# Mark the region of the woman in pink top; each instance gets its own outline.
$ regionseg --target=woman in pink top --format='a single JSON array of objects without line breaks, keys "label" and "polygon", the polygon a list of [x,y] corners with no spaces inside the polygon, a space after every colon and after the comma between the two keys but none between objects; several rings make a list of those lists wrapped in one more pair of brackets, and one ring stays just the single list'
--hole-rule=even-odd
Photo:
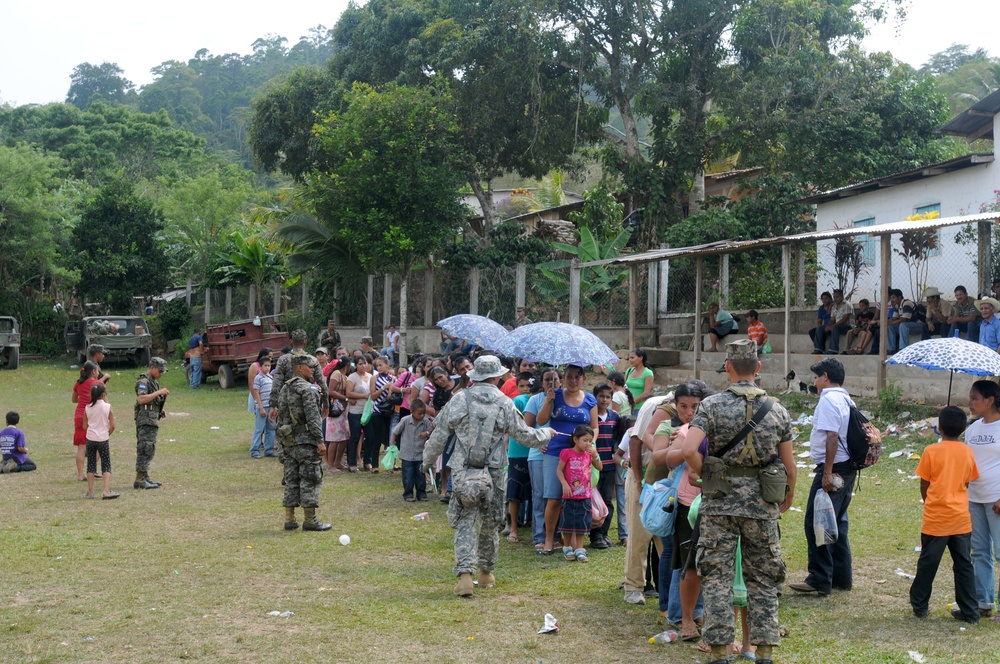
[{"label": "woman in pink top", "polygon": [[90,403],[92,386],[98,382],[99,367],[95,362],[87,361],[81,368],[79,378],[74,384],[71,396],[71,402],[77,405],[74,416],[74,434],[73,443],[76,448],[76,463],[79,481],[85,481],[85,462],[86,428],[84,421],[84,409]]},{"label": "woman in pink top", "polygon": [[94,499],[93,489],[96,466],[96,458],[100,454],[103,483],[102,499],[108,500],[118,498],[120,494],[110,491],[111,467],[109,445],[109,439],[115,428],[115,417],[108,399],[105,385],[98,381],[92,386],[89,402],[84,411],[84,426],[86,433],[86,449],[88,490],[85,498]]},{"label": "woman in pink top", "polygon": [[[694,619],[694,611],[701,588],[694,564],[694,556],[689,554],[692,529],[687,518],[692,502],[700,492],[699,486],[691,482],[689,470],[685,467],[684,474],[679,483],[671,562],[671,570],[689,570],[679,584],[682,614],[681,627],[681,639],[695,642],[701,636]],[[654,441],[653,463],[676,468],[684,462],[679,446],[672,446],[673,441],[683,441],[700,401],[714,391],[699,381],[678,386],[675,391],[675,407],[677,413],[668,426],[657,430]],[[661,565],[661,575],[667,571]]]}]

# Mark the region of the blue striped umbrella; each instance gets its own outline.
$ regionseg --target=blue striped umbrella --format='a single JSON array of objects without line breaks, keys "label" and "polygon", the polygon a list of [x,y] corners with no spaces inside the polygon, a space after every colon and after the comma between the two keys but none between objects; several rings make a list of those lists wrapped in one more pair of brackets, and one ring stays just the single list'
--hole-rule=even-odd
[{"label": "blue striped umbrella", "polygon": [[508,334],[508,330],[498,323],[487,317],[471,314],[459,314],[438,321],[436,325],[452,336],[488,350],[495,350],[497,344]]},{"label": "blue striped umbrella", "polygon": [[501,354],[556,366],[557,365],[573,364],[583,366],[608,364],[619,361],[617,354],[595,335],[585,328],[567,323],[541,322],[526,325],[509,332],[494,350]]},{"label": "blue striped umbrella", "polygon": [[[1000,355],[994,350],[982,345],[955,337],[947,337],[920,341],[904,348],[886,360],[887,363],[919,367],[930,370],[947,370],[952,372],[952,378],[955,371],[981,376],[1000,376]],[[950,405],[951,385],[950,380],[948,401]]]}]

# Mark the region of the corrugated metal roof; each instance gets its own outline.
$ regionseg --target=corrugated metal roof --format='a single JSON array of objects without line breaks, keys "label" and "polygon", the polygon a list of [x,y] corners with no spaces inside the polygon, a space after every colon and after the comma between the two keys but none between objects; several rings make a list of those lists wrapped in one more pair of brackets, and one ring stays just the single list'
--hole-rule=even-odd
[{"label": "corrugated metal roof", "polygon": [[793,201],[797,203],[818,204],[879,190],[889,187],[903,184],[924,178],[931,177],[974,166],[993,162],[995,157],[991,154],[969,154],[961,157],[871,179],[824,192]]},{"label": "corrugated metal roof", "polygon": [[994,131],[994,116],[1000,112],[1000,91],[999,89],[981,100],[965,111],[954,118],[938,130],[939,134],[959,136],[965,138],[970,142],[981,138],[995,140]]},{"label": "corrugated metal roof", "polygon": [[592,267],[612,265],[630,266],[673,259],[742,252],[771,246],[834,239],[847,236],[879,236],[917,230],[923,230],[989,221],[1000,222],[1000,211],[917,221],[900,221],[864,227],[849,227],[808,232],[799,234],[741,241],[727,240],[689,247],[660,249],[598,261],[580,263],[579,267]]}]

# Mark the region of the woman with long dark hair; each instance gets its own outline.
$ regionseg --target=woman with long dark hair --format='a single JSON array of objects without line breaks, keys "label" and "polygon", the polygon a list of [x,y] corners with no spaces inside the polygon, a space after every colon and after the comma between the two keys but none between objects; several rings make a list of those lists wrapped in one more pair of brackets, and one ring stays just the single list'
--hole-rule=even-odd
[{"label": "woman with long dark hair", "polygon": [[77,405],[74,416],[74,431],[73,444],[76,449],[76,461],[78,481],[86,481],[86,431],[84,410],[91,400],[91,387],[98,382],[98,364],[88,361],[81,367],[79,377],[74,384],[71,396],[71,402]]}]

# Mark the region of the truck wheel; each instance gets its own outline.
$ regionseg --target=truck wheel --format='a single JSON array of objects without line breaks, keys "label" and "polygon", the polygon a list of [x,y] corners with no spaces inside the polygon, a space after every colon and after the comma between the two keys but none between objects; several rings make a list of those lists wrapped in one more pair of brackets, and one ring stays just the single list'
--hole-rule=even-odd
[{"label": "truck wheel", "polygon": [[87,360],[87,358],[86,353],[82,352],[78,352],[77,355],[77,360],[78,364],[82,367],[82,366]]},{"label": "truck wheel", "polygon": [[19,365],[19,347],[11,347],[8,351],[8,355],[7,368],[11,370],[17,369]]},{"label": "truck wheel", "polygon": [[234,377],[232,368],[229,364],[224,364],[219,367],[218,374],[219,384],[222,389],[231,389],[234,385]]}]

